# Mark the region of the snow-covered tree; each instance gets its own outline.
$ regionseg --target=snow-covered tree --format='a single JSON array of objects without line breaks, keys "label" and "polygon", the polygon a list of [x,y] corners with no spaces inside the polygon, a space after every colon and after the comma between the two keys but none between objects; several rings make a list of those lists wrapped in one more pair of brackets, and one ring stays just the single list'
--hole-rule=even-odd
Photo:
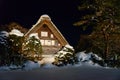
[{"label": "snow-covered tree", "polygon": [[26,39],[26,42],[23,44],[24,48],[23,46],[23,51],[24,55],[28,56],[28,57],[33,59],[33,61],[35,57],[39,57],[40,59],[42,52],[42,48],[41,43],[39,39],[35,38],[35,36],[30,37],[27,41]]},{"label": "snow-covered tree", "polygon": [[22,44],[24,41],[24,37],[22,36],[15,35],[15,33],[13,34],[9,34],[9,33],[5,31],[1,31],[0,34],[0,48],[1,46],[0,51],[1,51],[0,58],[0,66],[7,65],[12,65],[10,64],[19,65],[23,64],[23,63],[25,59],[22,55]]},{"label": "snow-covered tree", "polygon": [[55,57],[55,61],[53,63],[54,65],[61,66],[69,64],[74,64],[75,63],[77,59],[76,59],[73,47],[69,45],[65,45],[61,50],[56,53]]},{"label": "snow-covered tree", "polygon": [[0,66],[5,65],[9,63],[8,59],[9,57],[9,51],[8,38],[9,34],[8,36],[8,32],[4,31],[1,31],[0,34]]},{"label": "snow-covered tree", "polygon": [[22,53],[22,46],[24,42],[24,37],[23,36],[21,37],[22,36],[13,35],[9,35],[9,43],[10,49],[8,50],[10,50],[9,54],[10,54],[9,58],[10,56],[10,61],[11,63],[16,65],[20,65],[24,63],[25,59]]}]

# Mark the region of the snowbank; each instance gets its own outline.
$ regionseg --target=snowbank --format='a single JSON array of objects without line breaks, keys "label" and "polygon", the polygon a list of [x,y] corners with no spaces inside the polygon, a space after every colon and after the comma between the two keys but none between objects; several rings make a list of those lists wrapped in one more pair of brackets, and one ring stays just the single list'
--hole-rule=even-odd
[{"label": "snowbank", "polygon": [[44,58],[40,61],[38,62],[40,63],[42,68],[50,68],[57,67],[51,63],[53,63],[55,59],[54,60],[54,55],[42,55]]},{"label": "snowbank", "polygon": [[[0,67],[0,71],[4,71],[15,70],[16,69],[17,70],[21,70],[19,69],[24,70],[31,70],[39,68],[49,68],[47,69],[52,68],[56,68],[58,67],[52,64],[54,62],[55,58],[55,56],[53,55],[43,55],[44,58],[40,61],[36,62],[30,61],[26,61],[28,62],[24,63],[24,67],[20,66],[16,66],[12,65],[10,66],[6,66]],[[101,60],[103,59],[97,56],[97,55],[92,53],[92,52],[87,54],[83,52],[78,52],[80,53],[77,53],[76,57],[78,58],[79,62],[78,63],[73,65],[69,64],[65,66],[59,68],[63,68],[76,67],[96,67],[100,68],[101,66],[98,64],[93,62],[91,58],[92,58],[91,55],[94,55],[97,60]]]},{"label": "snowbank", "polygon": [[40,65],[37,61],[36,63],[32,61],[27,61],[24,65],[24,70],[31,70],[36,68],[40,68]]},{"label": "snowbank", "polygon": [[92,61],[94,60],[98,61],[102,61],[102,58],[95,54],[91,52],[90,53],[86,53],[83,51],[84,52],[80,52],[76,54],[76,56],[79,62],[77,65],[79,66],[80,63],[80,67],[82,65],[92,66],[96,66],[100,67],[100,65],[96,62]]},{"label": "snowbank", "polygon": [[0,67],[0,71],[6,71],[17,70],[21,70],[22,66],[11,65],[9,66],[4,66]]},{"label": "snowbank", "polygon": [[0,66],[0,71],[9,71],[10,70],[9,66],[2,66],[1,68]]},{"label": "snowbank", "polygon": [[21,38],[24,34],[19,31],[20,30],[15,29],[11,30],[12,31],[8,34],[13,35],[21,36]]},{"label": "snowbank", "polygon": [[41,65],[42,63],[44,64],[47,63],[45,64],[50,63],[54,62],[54,55],[42,55],[42,57],[45,57],[40,61]]},{"label": "snowbank", "polygon": [[95,58],[97,60],[102,60],[102,58],[97,55],[92,53],[93,52],[87,53],[86,54],[83,50],[83,52],[80,52],[76,54],[77,57],[79,61],[87,61],[93,59],[91,58]]},{"label": "snowbank", "polygon": [[42,68],[28,71],[12,71],[0,72],[0,80],[120,80],[120,70],[118,69],[119,70],[115,69],[111,69],[97,68],[89,67],[85,66],[82,66],[78,67],[70,67],[64,68],[66,67],[47,69]]},{"label": "snowbank", "polygon": [[[40,63],[31,61],[27,61],[27,62],[20,66],[13,65],[7,66],[2,66],[0,67],[0,71],[5,71],[18,70],[30,70],[38,68],[40,68],[41,64],[40,66]],[[23,67],[23,65],[24,65],[24,66]]]}]

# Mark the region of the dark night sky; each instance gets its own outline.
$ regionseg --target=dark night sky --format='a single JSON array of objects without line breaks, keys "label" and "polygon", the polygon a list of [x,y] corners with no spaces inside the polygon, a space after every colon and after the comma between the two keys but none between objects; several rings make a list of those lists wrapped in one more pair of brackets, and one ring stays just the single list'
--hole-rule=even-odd
[{"label": "dark night sky", "polygon": [[75,46],[75,45],[79,39],[80,34],[81,32],[79,28],[73,26],[73,23],[79,20],[79,18],[78,16],[80,15],[78,10],[77,9],[78,4],[79,6],[79,1],[75,0],[0,0],[0,24],[7,24],[14,21],[17,22],[23,26],[27,28],[31,28],[37,21],[41,15],[46,14],[48,14],[51,18],[53,22],[58,28],[68,41],[71,45]]}]

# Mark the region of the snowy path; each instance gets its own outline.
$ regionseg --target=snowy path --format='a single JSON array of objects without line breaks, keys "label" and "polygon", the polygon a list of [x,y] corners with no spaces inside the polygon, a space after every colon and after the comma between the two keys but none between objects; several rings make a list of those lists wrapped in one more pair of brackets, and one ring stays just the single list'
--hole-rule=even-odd
[{"label": "snowy path", "polygon": [[4,72],[0,72],[0,80],[120,80],[120,70],[114,69],[96,68],[98,67],[95,68],[86,66],[82,66],[80,67],[70,67],[54,68],[46,69],[42,68],[28,71],[14,71]]},{"label": "snowy path", "polygon": [[42,64],[51,63],[54,61],[54,55],[42,55],[44,58],[40,61],[38,61]]}]

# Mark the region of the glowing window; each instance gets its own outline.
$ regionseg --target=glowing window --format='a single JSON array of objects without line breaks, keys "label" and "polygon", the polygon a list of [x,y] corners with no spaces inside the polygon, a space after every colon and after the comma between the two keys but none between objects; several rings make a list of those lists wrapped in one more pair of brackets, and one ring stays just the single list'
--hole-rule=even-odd
[{"label": "glowing window", "polygon": [[60,44],[57,45],[60,46]]},{"label": "glowing window", "polygon": [[52,40],[51,45],[55,45],[55,40]]},{"label": "glowing window", "polygon": [[45,45],[50,46],[51,44],[51,40],[45,40]]},{"label": "glowing window", "polygon": [[48,32],[44,31],[41,31],[41,37],[48,37]]},{"label": "glowing window", "polygon": [[45,42],[44,40],[40,40],[42,46],[43,44],[44,46]]},{"label": "glowing window", "polygon": [[51,34],[51,38],[54,38],[54,36],[55,35]]}]

